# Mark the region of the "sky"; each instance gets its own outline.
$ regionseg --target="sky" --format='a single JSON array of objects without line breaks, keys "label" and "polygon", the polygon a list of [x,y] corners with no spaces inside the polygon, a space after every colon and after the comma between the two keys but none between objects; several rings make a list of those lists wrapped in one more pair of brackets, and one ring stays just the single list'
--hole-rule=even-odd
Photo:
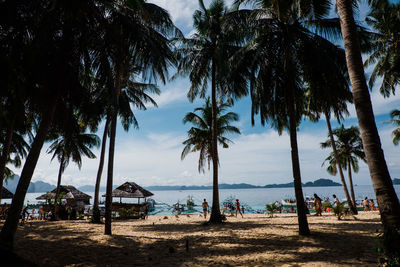
[{"label": "sky", "polygon": [[[203,104],[203,100],[197,100],[193,103],[189,102],[186,95],[190,86],[189,78],[179,78],[164,85],[158,83],[162,94],[153,97],[158,104],[158,108],[150,107],[145,111],[135,111],[139,124],[139,129],[131,129],[127,133],[118,125],[114,166],[114,185],[119,185],[127,181],[135,182],[143,186],[158,185],[212,185],[212,170],[200,174],[197,169],[199,154],[191,153],[182,161],[180,157],[183,147],[182,143],[187,137],[187,131],[191,126],[182,124],[182,119],[186,113]],[[258,185],[292,182],[292,173],[289,137],[286,132],[279,136],[277,132],[269,126],[262,127],[257,116],[255,125],[251,126],[251,102],[249,98],[244,98],[235,103],[234,107],[230,110],[239,114],[240,120],[235,124],[243,134],[229,137],[234,143],[227,149],[219,148],[220,162],[219,183],[247,183]],[[325,166],[320,166],[331,151],[320,148],[320,143],[327,140],[327,129],[325,120],[315,123],[304,120],[301,125],[298,134],[300,165],[303,183],[321,178],[329,178],[339,183],[340,178],[328,174]],[[393,146],[391,133],[395,127],[389,122],[389,112],[400,106],[400,99],[398,95],[385,99],[378,93],[379,80],[371,93],[374,112],[385,156],[392,178],[400,178],[400,147]],[[168,10],[175,24],[187,35],[193,33],[192,14],[198,7],[198,0],[150,0],[154,3]],[[99,162],[98,159],[84,159],[81,171],[72,161],[63,174],[62,183],[76,186],[87,185],[94,185]],[[56,185],[59,165],[56,159],[51,163],[51,155],[46,153],[49,144],[45,144],[32,179],[33,182],[41,180]],[[370,185],[371,181],[367,165],[361,162],[359,173],[353,175],[354,183],[360,185]],[[349,104],[350,116],[343,122],[346,127],[357,124],[354,106]],[[107,167],[105,166],[102,178],[102,185],[105,185]],[[102,138],[103,124],[97,134]],[[92,151],[98,156],[101,152],[99,148]],[[366,8],[362,7],[359,15],[365,14]],[[334,128],[340,126],[337,122],[331,121]],[[21,169],[14,169],[15,174],[20,174]],[[365,72],[370,74],[370,68]],[[210,1],[205,1],[207,6]]]}]

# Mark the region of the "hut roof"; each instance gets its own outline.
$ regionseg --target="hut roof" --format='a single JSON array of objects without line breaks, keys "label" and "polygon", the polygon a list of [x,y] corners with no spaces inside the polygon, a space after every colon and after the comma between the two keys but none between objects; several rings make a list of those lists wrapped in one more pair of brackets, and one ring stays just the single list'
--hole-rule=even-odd
[{"label": "hut roof", "polygon": [[152,196],[154,194],[133,182],[125,182],[125,183],[118,187],[112,191],[112,197],[129,198],[144,198]]},{"label": "hut roof", "polygon": [[13,197],[13,193],[12,193],[7,189],[3,186],[1,192],[1,199],[12,199]]},{"label": "hut roof", "polygon": [[[88,200],[92,197],[80,191],[73,186],[69,186],[61,185],[60,188],[60,193],[65,193],[65,196],[64,194],[63,199],[67,199],[84,200]],[[55,197],[56,191],[56,187],[55,189],[51,191],[36,198],[37,200],[50,199],[54,199]]]}]

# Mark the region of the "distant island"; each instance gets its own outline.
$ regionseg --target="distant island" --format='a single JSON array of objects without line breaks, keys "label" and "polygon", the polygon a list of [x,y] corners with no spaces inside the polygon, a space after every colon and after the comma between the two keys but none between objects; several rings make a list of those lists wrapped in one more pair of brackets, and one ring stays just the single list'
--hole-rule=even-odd
[{"label": "distant island", "polygon": [[[245,183],[233,184],[219,184],[219,189],[241,189],[264,188],[293,188],[294,186],[293,182],[288,183],[278,184],[271,184],[263,186],[258,186],[250,184]],[[148,190],[153,191],[184,190],[211,190],[213,186],[200,186],[194,185],[188,186],[176,185],[171,186],[150,186],[144,187]],[[35,182],[31,182],[28,188],[28,193],[48,192],[54,189],[57,186],[41,181],[37,181]],[[321,187],[338,186],[342,185],[329,179],[320,178],[312,182],[301,183],[303,187]],[[4,186],[9,190],[14,193],[18,184],[19,179],[19,175],[14,175],[13,179],[9,179],[8,183],[4,183]],[[95,186],[93,185],[83,185],[76,188],[85,192],[94,192]],[[393,178],[393,185],[400,185],[400,178]],[[101,186],[99,191],[103,192],[107,189],[103,186]],[[114,189],[119,185],[114,185],[113,187]]]}]

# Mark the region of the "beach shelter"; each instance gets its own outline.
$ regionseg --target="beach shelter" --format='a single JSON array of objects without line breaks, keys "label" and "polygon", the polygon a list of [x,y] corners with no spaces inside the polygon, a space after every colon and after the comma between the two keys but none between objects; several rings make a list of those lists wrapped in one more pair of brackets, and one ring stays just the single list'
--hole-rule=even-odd
[{"label": "beach shelter", "polygon": [[7,189],[3,186],[1,192],[1,199],[12,199],[13,197],[13,193],[12,193]]},{"label": "beach shelter", "polygon": [[[148,197],[153,196],[153,193],[145,189],[133,182],[125,182],[125,183],[121,185],[112,191],[112,197],[119,198],[120,198],[120,202],[122,198],[138,198],[138,203],[140,202],[140,198],[144,198],[145,199]],[[107,195],[103,195],[104,198]]]},{"label": "beach shelter", "polygon": [[[89,205],[91,196],[84,193],[80,191],[73,186],[67,185],[61,185],[60,188],[60,193],[64,193],[62,199],[65,199],[69,205],[75,205],[80,206]],[[47,200],[54,199],[55,197],[56,191],[56,187],[55,189],[51,191],[36,198],[38,200]]]}]

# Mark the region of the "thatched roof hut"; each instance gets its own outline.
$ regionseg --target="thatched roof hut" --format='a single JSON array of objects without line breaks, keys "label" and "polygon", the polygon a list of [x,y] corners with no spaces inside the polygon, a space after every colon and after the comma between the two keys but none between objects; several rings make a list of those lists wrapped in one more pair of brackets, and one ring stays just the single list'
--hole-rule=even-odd
[{"label": "thatched roof hut", "polygon": [[[118,187],[112,191],[112,197],[127,198],[146,198],[154,195],[152,193],[133,182],[125,182],[125,183]],[[105,195],[102,196],[105,197]]]},{"label": "thatched roof hut", "polygon": [[7,189],[3,186],[1,192],[1,199],[12,199],[13,197],[13,193],[12,193]]},{"label": "thatched roof hut", "polygon": [[[71,203],[82,204],[79,202],[83,202],[83,204],[90,204],[90,200],[91,196],[84,193],[80,191],[73,186],[65,185],[61,185],[60,188],[60,194],[64,192],[64,196],[61,198],[67,200],[67,202]],[[54,199],[56,194],[56,187],[55,189],[51,191],[36,198],[38,200],[47,200]]]}]

